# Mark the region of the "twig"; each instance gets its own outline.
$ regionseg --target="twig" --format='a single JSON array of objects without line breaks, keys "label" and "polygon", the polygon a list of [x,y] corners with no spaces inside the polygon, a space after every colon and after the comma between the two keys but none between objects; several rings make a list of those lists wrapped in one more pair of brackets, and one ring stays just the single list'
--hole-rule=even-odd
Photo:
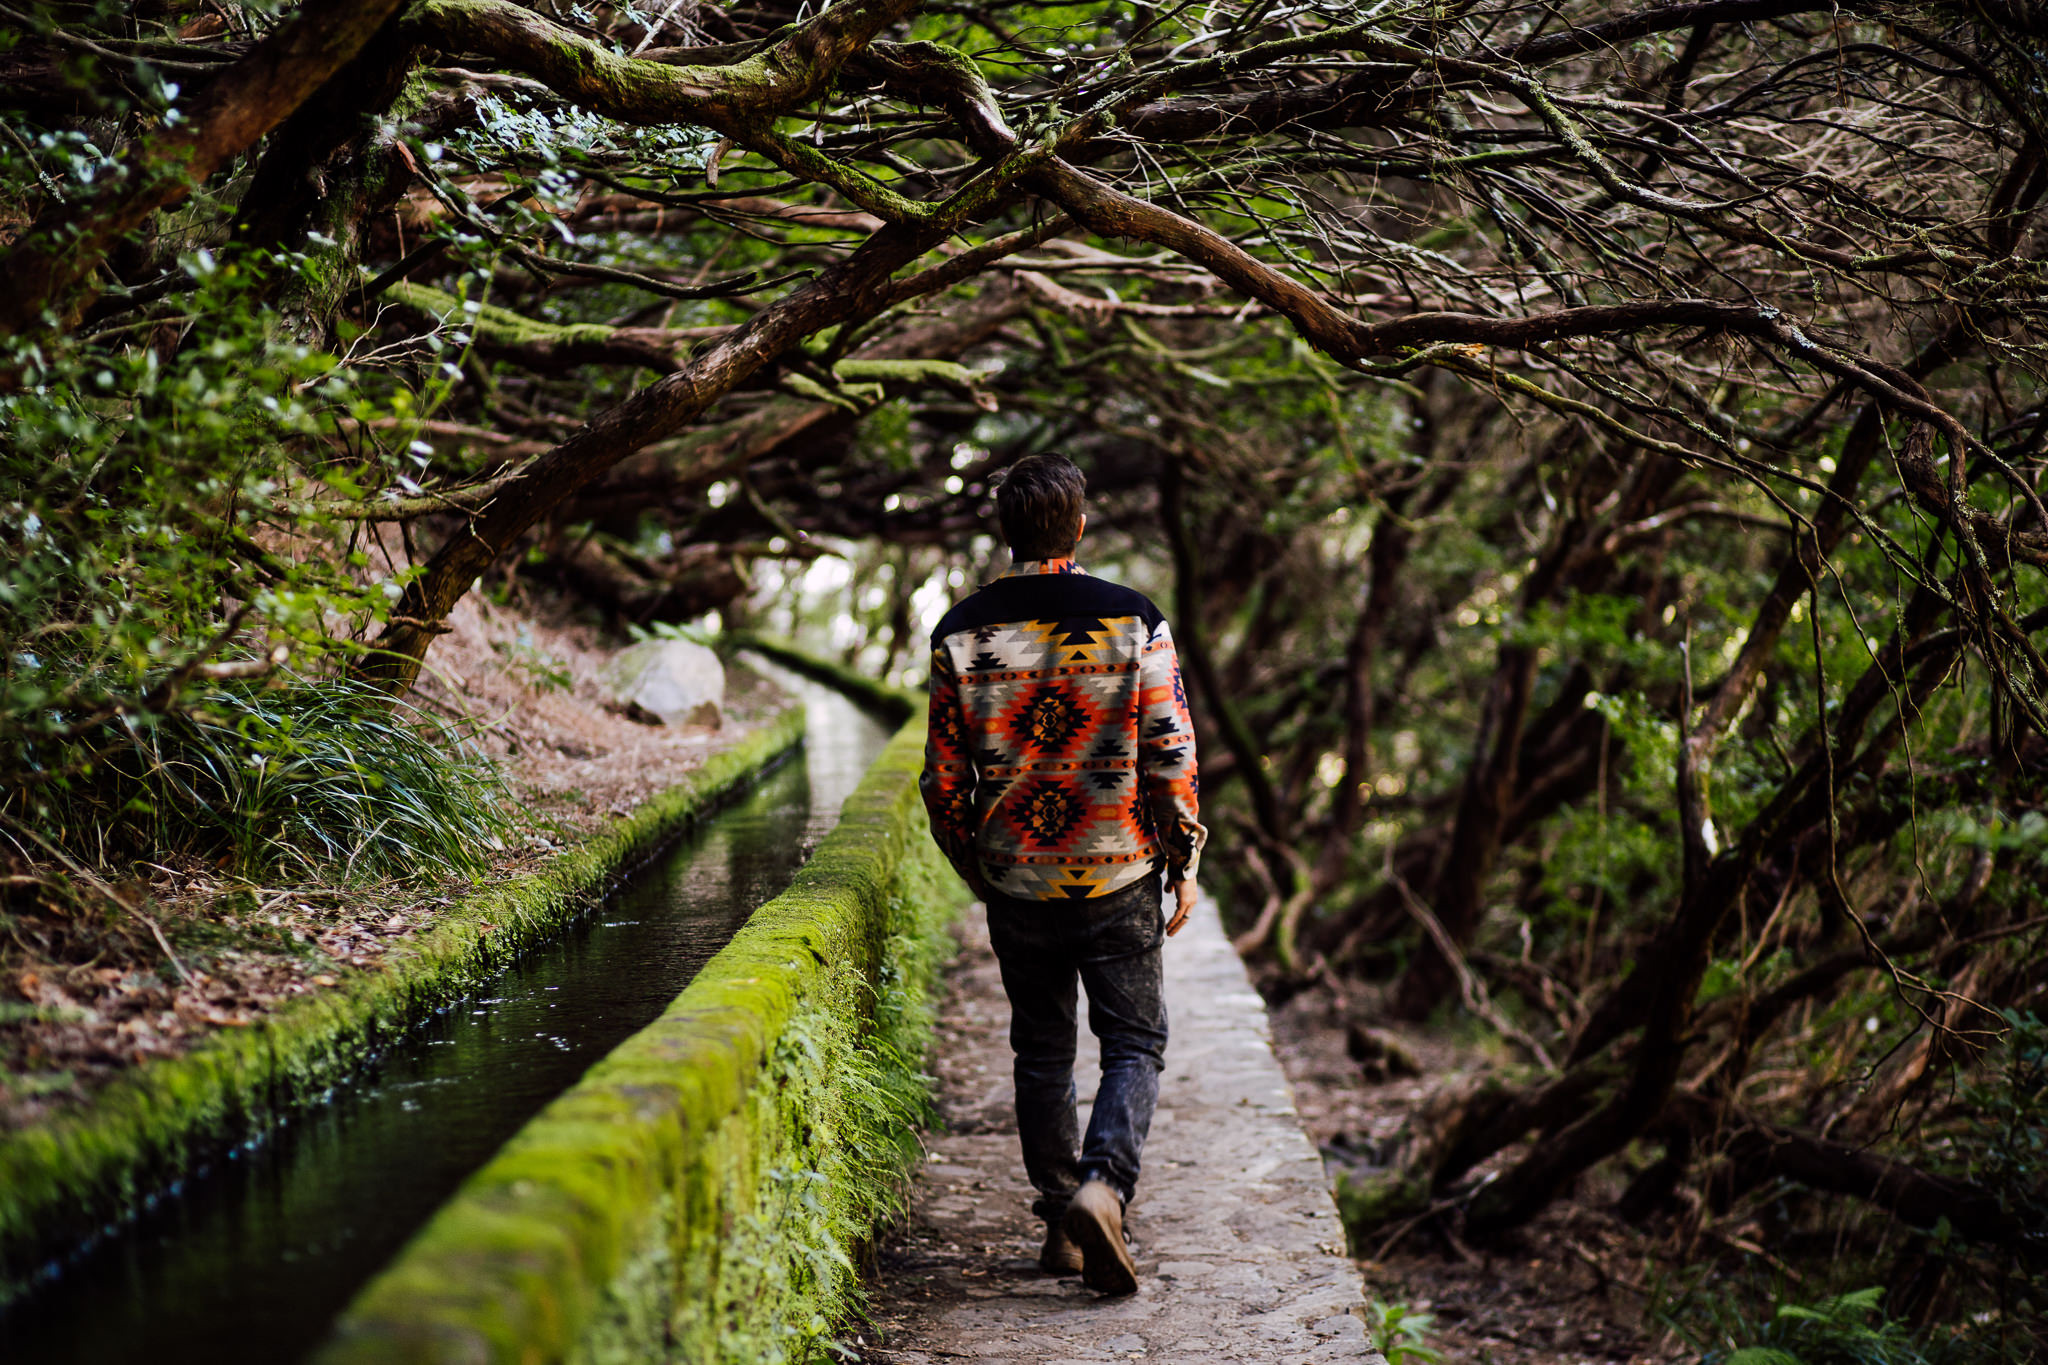
[{"label": "twig", "polygon": [[1282,898],[1269,873],[1258,859],[1250,859],[1249,865],[1266,890],[1267,897],[1258,917],[1252,926],[1232,940],[1233,949],[1241,956],[1248,956],[1262,947],[1278,919],[1282,906]]},{"label": "twig", "polygon": [[1398,893],[1408,911],[1426,931],[1457,977],[1465,1006],[1506,1038],[1522,1047],[1545,1069],[1554,1072],[1559,1068],[1540,1042],[1500,1014],[1491,1001],[1484,984],[1471,970],[1464,956],[1436,916],[1424,905],[1394,868],[1391,842],[1387,848],[1383,864],[1383,877]]},{"label": "twig", "polygon": [[759,292],[803,278],[808,271],[789,272],[766,279],[759,279],[760,271],[751,271],[699,286],[684,286],[635,272],[594,264],[555,260],[514,242],[509,245],[509,252],[531,269],[554,275],[580,277],[625,284],[665,297],[681,300],[729,298]]},{"label": "twig", "polygon": [[157,922],[150,916],[137,908],[131,908],[131,912],[149,929],[154,940],[176,971],[181,980],[190,985],[193,979],[171,947]]}]

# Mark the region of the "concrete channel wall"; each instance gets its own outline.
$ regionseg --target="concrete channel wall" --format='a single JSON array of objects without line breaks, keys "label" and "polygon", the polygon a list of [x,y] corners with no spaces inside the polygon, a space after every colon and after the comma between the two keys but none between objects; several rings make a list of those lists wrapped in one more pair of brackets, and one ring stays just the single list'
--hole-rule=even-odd
[{"label": "concrete channel wall", "polygon": [[[858,1250],[898,1197],[926,1099],[919,1070],[930,1028],[931,991],[952,941],[946,929],[967,898],[931,844],[916,785],[925,728],[920,707],[888,746],[788,891],[761,907],[656,1022],[617,1048],[503,1147],[357,1298],[316,1360],[321,1365],[409,1362],[745,1362],[806,1361],[858,1294]],[[833,681],[833,667],[775,649],[775,657]],[[899,693],[876,696],[900,712],[916,705]]]},{"label": "concrete channel wall", "polygon": [[149,1063],[111,1085],[76,1114],[0,1137],[0,1305],[22,1289],[48,1263],[230,1147],[266,1132],[291,1113],[313,1103],[401,1034],[563,929],[625,872],[740,788],[803,737],[803,708],[793,707],[663,793],[533,873],[470,897],[450,909],[432,931],[391,958],[384,968],[348,976],[340,986],[311,995],[247,1029],[225,1029],[185,1056]]}]

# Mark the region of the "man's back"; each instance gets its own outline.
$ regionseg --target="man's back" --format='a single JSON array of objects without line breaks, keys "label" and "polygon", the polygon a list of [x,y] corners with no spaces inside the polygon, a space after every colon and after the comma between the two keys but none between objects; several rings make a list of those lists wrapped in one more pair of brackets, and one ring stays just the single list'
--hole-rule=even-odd
[{"label": "man's back", "polygon": [[1140,593],[1087,575],[1069,558],[1023,563],[958,604],[942,620],[933,635],[930,737],[924,784],[935,836],[964,877],[1017,900],[1091,899],[1111,894],[1166,866],[1175,881],[1194,877],[1204,832],[1198,823],[1193,735],[1169,628],[1159,610]]},{"label": "man's back", "polygon": [[[1194,738],[1169,631],[1159,611],[1139,593],[1088,577],[1071,559],[1086,526],[1084,475],[1064,456],[1040,453],[1016,461],[997,492],[997,512],[1015,567],[949,611],[932,638],[930,723],[922,788],[936,842],[986,907],[990,936],[1010,1004],[1019,1138],[1047,1234],[1038,1263],[1051,1274],[1075,1273],[1099,1292],[1128,1295],[1139,1283],[1123,1230],[1123,1210],[1136,1187],[1168,1038],[1161,945],[1187,921],[1204,833],[1198,821]],[[1073,1071],[1077,1041],[1076,987],[1085,991],[1103,1068],[1084,1141],[1079,1133]],[[1165,918],[1159,874],[1174,884],[1175,915]]]}]

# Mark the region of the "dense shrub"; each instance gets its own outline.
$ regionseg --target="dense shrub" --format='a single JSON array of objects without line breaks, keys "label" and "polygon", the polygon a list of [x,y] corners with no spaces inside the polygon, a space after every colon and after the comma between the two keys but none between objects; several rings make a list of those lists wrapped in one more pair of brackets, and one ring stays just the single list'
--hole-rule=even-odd
[{"label": "dense shrub", "polygon": [[363,494],[360,432],[402,428],[415,409],[410,388],[370,377],[284,335],[251,298],[264,281],[306,266],[302,257],[244,254],[227,264],[198,249],[177,260],[184,293],[149,319],[136,345],[90,334],[10,345],[0,361],[16,381],[0,398],[0,837],[27,866],[93,876],[129,860],[187,853],[244,868],[399,873],[423,863],[475,871],[497,825],[495,780],[446,725],[338,678],[365,625],[387,610],[404,576],[395,564],[373,565],[362,524],[327,519],[306,505],[309,489]]}]

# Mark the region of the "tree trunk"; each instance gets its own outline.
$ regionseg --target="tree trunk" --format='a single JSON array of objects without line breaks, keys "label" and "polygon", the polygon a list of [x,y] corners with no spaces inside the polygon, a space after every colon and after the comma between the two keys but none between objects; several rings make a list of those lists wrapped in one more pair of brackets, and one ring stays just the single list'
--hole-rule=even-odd
[{"label": "tree trunk", "polygon": [[394,693],[409,687],[443,617],[495,559],[547,513],[627,455],[677,431],[750,376],[819,329],[870,315],[881,306],[880,294],[890,275],[929,247],[927,235],[893,225],[875,234],[852,256],[786,298],[768,306],[691,365],[652,384],[597,417],[513,478],[489,505],[441,547],[407,589],[373,649],[358,663],[358,675]]},{"label": "tree trunk", "polygon": [[1362,821],[1366,802],[1365,785],[1370,775],[1370,741],[1376,718],[1376,678],[1378,657],[1399,581],[1414,536],[1404,514],[1415,487],[1411,484],[1386,494],[1368,551],[1368,587],[1345,651],[1345,733],[1344,768],[1327,832],[1314,870],[1314,884],[1319,893],[1335,885],[1341,879],[1350,848]]},{"label": "tree trunk", "polygon": [[[1434,912],[1454,945],[1469,944],[1483,917],[1485,887],[1498,852],[1517,778],[1522,737],[1538,656],[1532,645],[1504,645],[1486,698],[1451,837],[1439,863]],[[1395,1016],[1415,1021],[1426,1017],[1455,985],[1455,970],[1434,939],[1426,936],[1396,988],[1391,1008]]]},{"label": "tree trunk", "polygon": [[[1202,625],[1194,541],[1187,523],[1184,502],[1184,474],[1177,459],[1169,454],[1160,479],[1160,508],[1174,565],[1178,648],[1212,713],[1249,796],[1260,831],[1275,844],[1286,840],[1275,789],[1263,764],[1263,753],[1235,703],[1221,685]],[[1291,880],[1291,869],[1282,864],[1274,867],[1276,881]]]}]

